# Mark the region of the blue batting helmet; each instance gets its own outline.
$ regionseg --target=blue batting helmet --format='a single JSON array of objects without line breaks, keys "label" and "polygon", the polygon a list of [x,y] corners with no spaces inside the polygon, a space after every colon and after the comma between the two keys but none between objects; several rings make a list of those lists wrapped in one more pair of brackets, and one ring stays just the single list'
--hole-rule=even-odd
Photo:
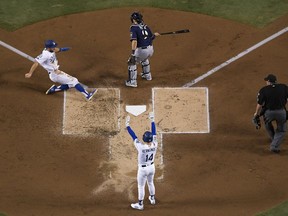
[{"label": "blue batting helmet", "polygon": [[143,135],[143,141],[146,142],[152,142],[153,139],[153,135],[150,131],[146,131]]},{"label": "blue batting helmet", "polygon": [[57,47],[57,43],[53,40],[46,40],[45,43],[45,48],[53,48]]},{"label": "blue batting helmet", "polygon": [[130,19],[132,23],[134,18],[135,21],[136,20],[137,23],[139,24],[143,22],[143,16],[138,12],[134,12],[132,13]]}]

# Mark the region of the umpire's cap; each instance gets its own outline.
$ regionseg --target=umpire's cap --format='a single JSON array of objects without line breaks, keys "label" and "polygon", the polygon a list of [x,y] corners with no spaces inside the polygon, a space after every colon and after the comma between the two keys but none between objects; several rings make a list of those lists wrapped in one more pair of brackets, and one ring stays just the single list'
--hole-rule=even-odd
[{"label": "umpire's cap", "polygon": [[268,81],[272,83],[275,83],[277,80],[276,76],[272,74],[269,74],[268,76],[263,79],[266,81]]},{"label": "umpire's cap", "polygon": [[57,47],[58,44],[53,40],[46,40],[45,43],[45,48],[53,48]]}]

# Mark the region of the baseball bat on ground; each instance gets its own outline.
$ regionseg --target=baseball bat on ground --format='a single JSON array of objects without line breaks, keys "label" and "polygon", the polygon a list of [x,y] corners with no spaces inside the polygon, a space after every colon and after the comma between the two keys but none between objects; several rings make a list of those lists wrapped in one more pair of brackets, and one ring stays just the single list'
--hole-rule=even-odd
[{"label": "baseball bat on ground", "polygon": [[191,31],[188,29],[182,29],[184,30],[179,30],[170,32],[158,33],[161,35],[178,34],[184,33],[188,33]]}]

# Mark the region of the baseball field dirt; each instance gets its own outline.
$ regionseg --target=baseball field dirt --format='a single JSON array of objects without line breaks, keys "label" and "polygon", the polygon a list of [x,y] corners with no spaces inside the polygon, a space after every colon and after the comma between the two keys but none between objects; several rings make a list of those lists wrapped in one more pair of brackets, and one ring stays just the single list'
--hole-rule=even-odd
[{"label": "baseball field dirt", "polygon": [[[1,40],[32,56],[40,55],[45,39],[55,39],[60,47],[71,46],[71,51],[57,54],[61,69],[90,87],[101,88],[91,103],[79,98],[72,112],[72,120],[89,113],[95,115],[95,120],[89,118],[96,128],[93,133],[76,121],[69,121],[69,127],[75,132],[63,134],[63,114],[64,92],[45,96],[45,92],[52,84],[43,68],[37,70],[31,79],[25,79],[24,74],[28,72],[31,66],[31,62],[1,47],[0,88],[1,101],[0,106],[0,212],[8,216],[47,216],[144,215],[165,216],[169,215],[226,216],[251,216],[270,208],[288,199],[288,147],[286,138],[279,155],[269,153],[269,140],[263,128],[257,131],[251,122],[255,109],[258,90],[265,85],[263,78],[270,73],[276,74],[280,83],[288,83],[287,69],[288,41],[287,32],[234,62],[194,85],[208,90],[208,103],[201,108],[208,106],[209,115],[204,117],[203,127],[206,133],[162,134],[162,149],[158,152],[157,159],[156,197],[157,205],[151,207],[145,199],[145,209],[142,213],[131,209],[129,204],[137,198],[136,169],[137,163],[132,141],[125,141],[124,116],[119,117],[116,109],[124,110],[124,104],[145,105],[149,108],[142,116],[130,119],[140,137],[149,124],[147,116],[152,107],[152,88],[179,88],[248,48],[286,27],[288,22],[288,16],[284,16],[264,28],[257,28],[218,18],[186,12],[147,8],[120,8],[70,15],[40,22],[12,32],[0,31]],[[127,77],[127,60],[131,51],[129,38],[130,14],[135,10],[141,10],[144,20],[154,31],[165,32],[181,29],[190,29],[191,33],[158,37],[154,42],[155,53],[151,60],[153,81],[138,80],[138,88],[129,88],[124,86],[124,81]],[[105,94],[104,89],[119,89],[120,102],[116,91]],[[156,124],[160,131],[161,125],[155,114]],[[178,120],[173,117],[171,126],[178,124]],[[77,93],[72,90],[65,96],[72,96]],[[115,144],[121,152],[115,156]],[[164,115],[167,110],[163,109],[158,115]],[[119,126],[123,134],[118,133]],[[210,130],[206,131],[208,123]]]},{"label": "baseball field dirt", "polygon": [[99,135],[102,136],[106,133],[106,136],[112,136],[116,134],[119,130],[119,121],[120,99],[120,93],[119,89],[107,88],[100,88],[97,92],[97,99],[93,99],[90,103],[82,103],[86,101],[83,99],[82,94],[73,89],[73,90],[65,92],[64,98],[63,109],[63,134],[68,134],[82,136],[87,136],[91,135],[95,136]]}]

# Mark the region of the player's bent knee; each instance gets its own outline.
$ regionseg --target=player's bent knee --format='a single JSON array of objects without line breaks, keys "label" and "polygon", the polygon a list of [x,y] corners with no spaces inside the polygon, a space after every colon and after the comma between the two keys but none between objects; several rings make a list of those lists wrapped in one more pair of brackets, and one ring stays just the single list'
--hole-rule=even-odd
[{"label": "player's bent knee", "polygon": [[68,82],[68,84],[70,88],[73,87],[75,87],[78,83],[79,85],[79,82],[77,78],[73,78],[69,84]]}]

